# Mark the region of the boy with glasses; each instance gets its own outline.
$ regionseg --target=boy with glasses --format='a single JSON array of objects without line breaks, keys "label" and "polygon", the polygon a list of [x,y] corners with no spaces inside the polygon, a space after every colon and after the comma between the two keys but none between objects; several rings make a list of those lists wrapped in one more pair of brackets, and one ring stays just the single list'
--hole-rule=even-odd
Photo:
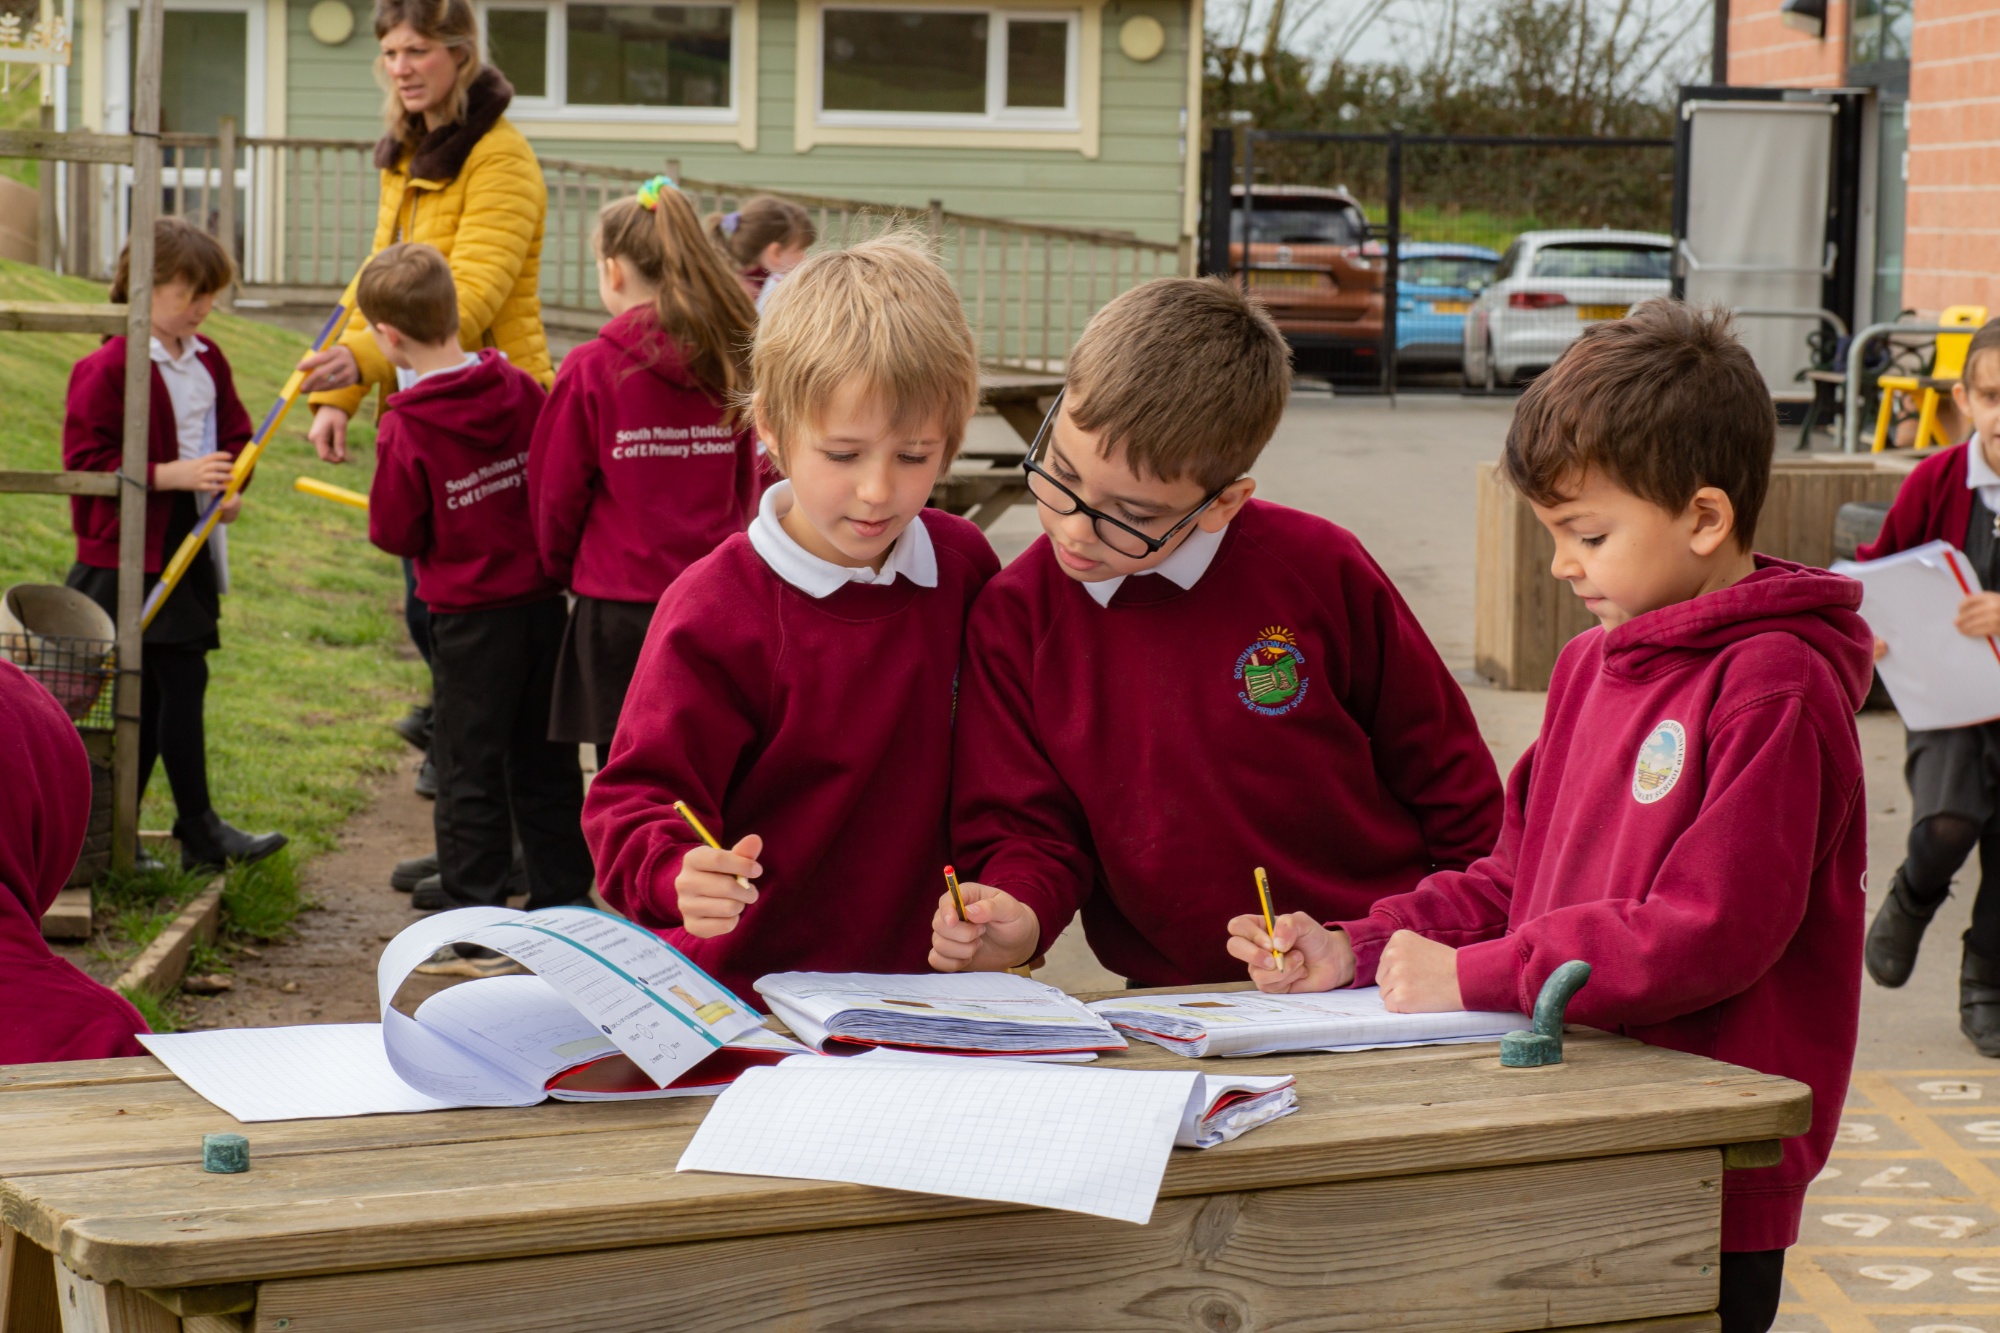
[{"label": "boy with glasses", "polygon": [[1018,968],[1036,958],[1080,909],[1089,941],[1103,965],[1144,986],[1223,981],[1240,974],[1225,948],[1227,921],[1256,901],[1251,871],[1266,866],[1281,903],[1319,913],[1405,891],[1435,869],[1462,868],[1491,849],[1500,824],[1499,778],[1462,693],[1393,586],[1351,534],[1315,516],[1254,500],[1248,471],[1279,423],[1290,386],[1289,350],[1266,313],[1225,282],[1165,278],[1126,292],[1097,313],[1071,353],[1066,385],[1026,462],[1046,536],[987,586],[970,620],[955,740],[953,827],[957,865],[969,870],[964,922],[946,897],[933,920],[931,965],[943,970]]}]

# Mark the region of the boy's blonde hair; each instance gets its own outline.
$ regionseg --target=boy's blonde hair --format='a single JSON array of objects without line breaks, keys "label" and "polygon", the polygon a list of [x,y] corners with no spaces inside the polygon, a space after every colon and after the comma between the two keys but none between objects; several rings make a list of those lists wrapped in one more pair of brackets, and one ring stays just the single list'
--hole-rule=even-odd
[{"label": "boy's blonde hair", "polygon": [[753,345],[751,407],[767,437],[764,442],[780,469],[787,467],[786,448],[820,425],[825,408],[846,384],[858,380],[884,404],[896,429],[913,430],[938,422],[945,432],[945,466],[956,456],[979,395],[976,348],[954,288],[926,246],[912,235],[896,233],[811,257],[793,271],[767,305]]},{"label": "boy's blonde hair", "polygon": [[458,302],[449,263],[438,249],[427,244],[405,242],[388,245],[369,261],[357,282],[356,301],[369,325],[386,324],[415,342],[433,347],[455,340],[461,326]]},{"label": "boy's blonde hair", "polygon": [[1247,473],[1278,426],[1290,389],[1290,348],[1264,309],[1234,286],[1220,279],[1160,278],[1116,296],[1091,319],[1070,353],[1064,399],[1070,419],[1081,429],[1099,434],[1104,455],[1122,444],[1131,471],[1170,482],[1189,477],[1211,492]]}]

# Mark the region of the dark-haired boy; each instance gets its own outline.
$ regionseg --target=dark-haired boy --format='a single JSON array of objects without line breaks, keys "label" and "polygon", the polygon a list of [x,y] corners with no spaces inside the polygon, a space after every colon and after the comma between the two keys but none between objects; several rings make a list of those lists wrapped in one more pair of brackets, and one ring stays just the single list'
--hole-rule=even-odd
[{"label": "dark-haired boy", "polygon": [[1273,969],[1262,919],[1237,917],[1228,946],[1263,990],[1298,991],[1377,983],[1392,1011],[1527,1010],[1556,966],[1580,958],[1595,967],[1569,1018],[1655,1044],[1801,1080],[1814,1090],[1811,1131],[1785,1142],[1780,1166],[1725,1176],[1719,1296],[1723,1333],[1763,1333],[1777,1313],[1785,1248],[1795,1242],[1805,1189],[1825,1163],[1845,1095],[1857,1029],[1866,854],[1861,765],[1853,715],[1869,690],[1872,637],[1857,612],[1861,586],[1840,576],[1751,554],[1751,537],[1768,482],[1776,423],[1764,381],[1723,315],[1660,299],[1591,329],[1522,397],[1506,445],[1503,469],[1556,539],[1554,569],[1602,622],[1563,649],[1552,680],[1542,733],[1510,777],[1504,829],[1493,855],[1342,921],[1289,913],[1274,928],[1285,968]]},{"label": "dark-haired boy", "polygon": [[954,853],[968,874],[966,922],[943,900],[934,921],[932,965],[945,970],[1026,967],[1080,910],[1091,947],[1105,966],[1143,986],[1224,981],[1235,969],[1224,946],[1227,920],[1254,898],[1253,868],[1267,867],[1282,899],[1327,917],[1357,915],[1438,868],[1461,868],[1490,850],[1498,829],[1499,778],[1464,696],[1394,587],[1351,534],[1321,518],[1253,499],[1249,469],[1277,427],[1290,388],[1289,350],[1266,314],[1239,291],[1215,280],[1161,279],[1126,292],[1096,314],[1070,355],[1064,391],[1029,461],[1045,537],[986,586],[971,615],[954,745]]},{"label": "dark-haired boy", "polygon": [[[419,909],[505,904],[514,829],[519,831],[532,909],[581,901],[588,897],[593,871],[580,826],[583,793],[576,749],[546,739],[554,665],[566,617],[561,587],[543,572],[536,551],[525,484],[530,439],[545,395],[539,384],[492,349],[470,354],[458,346],[458,304],[447,260],[429,245],[399,244],[385,248],[366,267],[357,292],[358,305],[403,387],[389,397],[377,434],[377,465],[370,496],[369,537],[380,549],[414,559],[419,597],[429,606],[435,698],[433,753],[440,783],[433,813],[441,882],[435,895],[420,887],[412,901]],[[508,965],[482,950],[457,970],[473,976]],[[426,970],[452,970],[448,961]]]}]

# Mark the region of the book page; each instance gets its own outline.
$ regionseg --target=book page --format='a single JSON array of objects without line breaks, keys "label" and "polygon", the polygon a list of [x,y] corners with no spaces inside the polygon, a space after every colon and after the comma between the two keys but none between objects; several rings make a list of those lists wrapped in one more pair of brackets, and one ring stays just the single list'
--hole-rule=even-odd
[{"label": "book page", "polygon": [[1284,1051],[1352,1050],[1490,1040],[1530,1025],[1525,1014],[1470,1011],[1400,1015],[1387,1011],[1376,987],[1284,994],[1247,991],[1144,996],[1097,1001],[1089,1007],[1127,1032],[1190,1055],[1251,1055]]},{"label": "book page", "polygon": [[196,1093],[242,1123],[449,1109],[455,1104],[426,1096],[406,1084],[390,1066],[378,1024],[323,1024],[318,1025],[139,1035],[138,1040]]},{"label": "book page", "polygon": [[974,972],[939,974],[849,974],[793,972],[762,976],[755,985],[772,1007],[809,1045],[822,1046],[829,1036],[853,1041],[1014,1053],[1118,1049],[1126,1044],[1104,1021],[1064,991],[1032,979],[1004,973]]},{"label": "book page", "polygon": [[2000,647],[1990,638],[1964,636],[1954,626],[1957,609],[1969,592],[1980,591],[1979,579],[1961,553],[1944,541],[1928,543],[1869,563],[1837,562],[1831,570],[1859,580],[1864,591],[1860,612],[1877,638],[1890,646],[1876,667],[1906,726],[1915,729],[1939,729],[1970,725],[2000,717]]}]

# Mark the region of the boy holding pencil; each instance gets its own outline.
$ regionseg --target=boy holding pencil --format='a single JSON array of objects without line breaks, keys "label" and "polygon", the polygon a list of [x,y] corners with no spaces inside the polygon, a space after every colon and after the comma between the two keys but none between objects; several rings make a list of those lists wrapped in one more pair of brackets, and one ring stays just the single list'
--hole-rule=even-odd
[{"label": "boy holding pencil", "polygon": [[1499,825],[1499,777],[1462,693],[1401,597],[1353,535],[1323,519],[1255,499],[1250,469],[1276,429],[1290,388],[1289,349],[1268,316],[1239,290],[1215,280],[1158,279],[1118,296],[1093,318],[1069,357],[1065,388],[1028,458],[1030,481],[1046,536],[990,583],[971,617],[955,742],[954,843],[968,919],[939,900],[930,963],[943,971],[1029,965],[1080,909],[1089,943],[1105,966],[1143,986],[1217,982],[1241,973],[1223,946],[1228,920],[1254,900],[1251,867],[1264,865],[1283,900],[1322,912],[1365,912],[1378,898],[1407,890],[1435,869],[1463,867],[1490,850]]}]

